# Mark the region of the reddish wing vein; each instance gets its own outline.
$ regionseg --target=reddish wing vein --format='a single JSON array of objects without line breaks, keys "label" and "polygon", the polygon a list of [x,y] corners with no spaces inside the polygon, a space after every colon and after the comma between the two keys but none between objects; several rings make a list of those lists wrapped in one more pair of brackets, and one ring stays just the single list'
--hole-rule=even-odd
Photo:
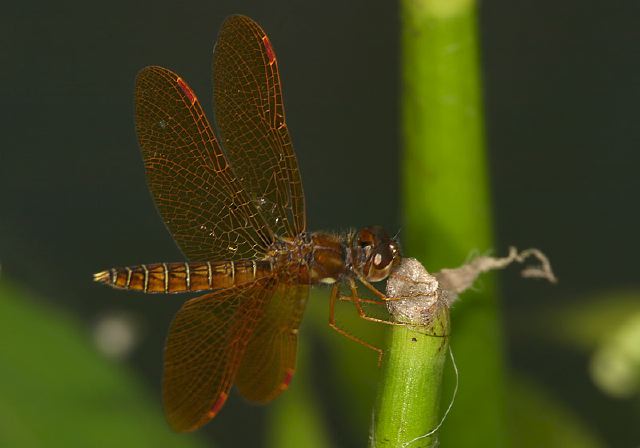
[{"label": "reddish wing vein", "polygon": [[163,389],[163,400],[168,422],[177,431],[191,431],[197,429],[215,416],[225,402],[248,343],[258,322],[263,319],[266,304],[273,293],[276,281],[270,278],[263,278],[252,283],[216,292],[192,299],[185,303],[175,317],[170,329],[165,350]]},{"label": "reddish wing vein", "polygon": [[159,67],[147,67],[139,73],[136,82],[136,124],[138,137],[144,160],[148,185],[161,215],[173,237],[187,257],[193,261],[228,260],[260,257],[273,239],[273,234],[257,211],[249,196],[235,177],[219,146],[209,123],[195,95],[185,81],[169,70]]},{"label": "reddish wing vein", "polygon": [[306,229],[304,196],[297,162],[286,123],[277,59],[270,41],[258,24],[244,16],[231,16],[225,20],[219,33],[213,60],[214,106],[217,124],[221,132],[223,144],[237,176],[242,179],[254,202],[275,234],[281,236],[295,236]]},{"label": "reddish wing vein", "polygon": [[288,284],[283,282],[271,297],[266,307],[264,316],[258,324],[247,348],[236,378],[236,384],[241,394],[247,399],[254,402],[265,403],[273,399],[286,389],[291,381],[295,370],[298,335],[298,329],[302,319],[308,296],[309,286]]}]

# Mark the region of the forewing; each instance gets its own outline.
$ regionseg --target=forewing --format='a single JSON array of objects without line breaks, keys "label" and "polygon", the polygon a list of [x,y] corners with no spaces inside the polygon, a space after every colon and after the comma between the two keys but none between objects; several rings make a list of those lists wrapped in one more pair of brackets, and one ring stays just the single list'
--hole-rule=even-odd
[{"label": "forewing", "polygon": [[295,236],[305,230],[305,207],[303,190],[297,162],[286,123],[277,59],[268,37],[258,24],[244,16],[231,16],[225,20],[220,31],[214,52],[213,67],[214,103],[216,122],[221,133],[223,145],[236,174],[251,193],[252,200],[277,236]]},{"label": "forewing", "polygon": [[273,399],[286,389],[291,381],[295,370],[298,335],[298,331],[308,297],[309,285],[296,285],[283,283],[279,284],[275,293],[270,298],[266,308],[264,318],[260,320],[250,340],[236,377],[235,383],[242,395],[247,399],[254,402],[264,403]]},{"label": "forewing", "polygon": [[173,320],[166,343],[164,364],[163,399],[167,420],[175,431],[193,431],[214,417],[224,404],[245,351],[258,322],[262,320],[268,300],[273,294],[276,281],[267,277],[245,285],[219,291],[189,300],[182,307]]},{"label": "forewing", "polygon": [[264,220],[258,213],[248,194],[235,177],[227,160],[221,150],[209,123],[196,96],[186,83],[175,73],[160,67],[147,67],[138,74],[136,82],[136,129],[145,164],[147,182],[161,216],[176,242],[188,258],[195,261],[220,260],[230,260],[255,257],[263,253],[273,238]]}]

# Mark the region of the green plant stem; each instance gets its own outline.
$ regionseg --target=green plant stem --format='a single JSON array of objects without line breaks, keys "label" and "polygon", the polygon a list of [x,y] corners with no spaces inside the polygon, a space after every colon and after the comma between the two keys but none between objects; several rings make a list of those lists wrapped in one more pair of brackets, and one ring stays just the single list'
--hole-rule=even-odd
[{"label": "green plant stem", "polygon": [[[402,236],[405,253],[419,259],[432,271],[461,264],[472,251],[485,251],[492,248],[491,227],[491,212],[485,156],[476,23],[476,3],[472,0],[402,0],[401,5],[402,35],[402,115],[404,154],[402,169],[405,228]],[[503,446],[506,440],[503,419],[504,383],[501,324],[493,282],[485,277],[479,292],[468,293],[452,311],[455,328],[451,341],[463,379],[457,399],[440,436],[443,446]]]},{"label": "green plant stem", "polygon": [[[389,340],[384,357],[382,381],[370,441],[370,448],[396,447],[408,446],[413,448],[437,446],[438,433],[423,437],[439,425],[440,417],[439,408],[443,370],[447,354],[448,337],[443,335],[448,334],[449,321],[447,308],[443,308],[440,313],[428,327],[393,326],[389,334]],[[441,334],[435,338],[433,334]]]}]

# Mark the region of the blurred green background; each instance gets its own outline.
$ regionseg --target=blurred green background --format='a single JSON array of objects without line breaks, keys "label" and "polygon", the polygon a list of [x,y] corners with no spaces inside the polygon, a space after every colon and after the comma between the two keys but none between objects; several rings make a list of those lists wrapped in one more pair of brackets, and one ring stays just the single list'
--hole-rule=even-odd
[{"label": "blurred green background", "polygon": [[[225,16],[238,12],[255,18],[268,32],[279,58],[288,120],[303,175],[310,228],[336,230],[376,223],[394,231],[402,229],[400,201],[399,22],[396,2],[165,2],[39,2],[4,4],[0,19],[1,91],[0,205],[0,447],[129,446],[329,446],[352,447],[365,445],[377,378],[376,356],[327,328],[327,291],[321,289],[312,296],[302,331],[301,367],[289,391],[267,408],[248,405],[234,392],[220,416],[195,435],[173,435],[164,424],[160,399],[162,348],[168,324],[185,297],[145,296],[102,288],[91,282],[91,273],[115,265],[177,260],[182,258],[164,227],[147,192],[133,125],[133,85],[135,74],[144,65],[161,64],[181,74],[208,106],[211,48]],[[505,379],[513,446],[637,446],[640,440],[640,282],[637,272],[640,222],[637,105],[640,98],[637,80],[637,3],[627,0],[621,2],[569,1],[483,2],[478,10],[495,247],[469,247],[471,251],[506,253],[507,246],[538,247],[549,255],[561,282],[556,286],[521,280],[513,269],[501,274],[499,283],[504,317],[504,346],[509,374]],[[339,313],[345,324],[375,341],[383,330],[360,322],[348,306]],[[461,388],[474,371],[461,371]]]}]

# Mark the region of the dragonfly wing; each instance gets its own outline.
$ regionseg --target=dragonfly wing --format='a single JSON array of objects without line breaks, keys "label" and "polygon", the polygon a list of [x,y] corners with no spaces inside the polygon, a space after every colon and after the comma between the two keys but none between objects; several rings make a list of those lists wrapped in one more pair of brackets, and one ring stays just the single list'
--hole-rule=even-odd
[{"label": "dragonfly wing", "polygon": [[259,322],[250,340],[236,377],[235,382],[242,396],[251,401],[259,403],[265,403],[272,400],[287,388],[293,377],[295,369],[298,335],[298,331],[306,304],[309,291],[309,285],[293,285],[282,282],[270,298],[265,310],[264,318]]},{"label": "dragonfly wing", "polygon": [[304,195],[298,165],[285,119],[280,77],[275,53],[267,36],[260,26],[248,17],[236,15],[226,19],[219,33],[214,53],[213,66],[214,106],[217,124],[221,133],[223,145],[236,174],[251,193],[251,199],[276,235],[283,236],[296,236],[306,229]]},{"label": "dragonfly wing", "polygon": [[174,318],[167,339],[164,359],[163,400],[168,423],[177,431],[193,431],[214,417],[224,404],[256,325],[264,320],[265,308],[275,289],[276,281],[265,277],[252,283],[214,292],[187,301]]},{"label": "dragonfly wing", "polygon": [[273,234],[257,211],[249,196],[235,176],[218,143],[200,104],[192,90],[178,75],[164,68],[152,66],[141,70],[136,79],[136,129],[144,160],[147,182],[161,216],[176,242],[188,258],[194,261],[223,260],[235,260],[245,258],[254,258],[263,253],[273,239]]}]

